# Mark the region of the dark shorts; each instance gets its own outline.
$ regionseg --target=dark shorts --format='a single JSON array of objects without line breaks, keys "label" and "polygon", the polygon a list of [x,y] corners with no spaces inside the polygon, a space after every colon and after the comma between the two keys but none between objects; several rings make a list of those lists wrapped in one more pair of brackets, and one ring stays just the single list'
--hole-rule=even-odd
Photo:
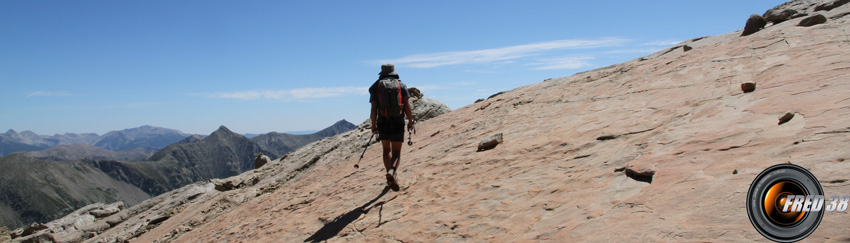
[{"label": "dark shorts", "polygon": [[379,115],[376,121],[379,133],[378,140],[389,140],[393,142],[403,142],[404,138],[405,120],[403,115],[395,117],[389,118]]}]

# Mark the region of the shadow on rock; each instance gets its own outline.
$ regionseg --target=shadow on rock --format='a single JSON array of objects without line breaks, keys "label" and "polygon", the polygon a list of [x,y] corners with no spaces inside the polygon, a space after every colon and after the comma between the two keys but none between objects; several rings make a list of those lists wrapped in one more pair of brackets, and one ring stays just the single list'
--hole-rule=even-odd
[{"label": "shadow on rock", "polygon": [[[361,215],[366,214],[375,207],[371,205],[373,204],[390,191],[390,189],[387,185],[378,196],[365,204],[335,218],[330,222],[326,223],[323,227],[304,241],[305,242],[318,242],[325,241],[335,236],[347,226],[358,219]],[[382,202],[375,205],[376,206],[382,206],[386,202]]]}]

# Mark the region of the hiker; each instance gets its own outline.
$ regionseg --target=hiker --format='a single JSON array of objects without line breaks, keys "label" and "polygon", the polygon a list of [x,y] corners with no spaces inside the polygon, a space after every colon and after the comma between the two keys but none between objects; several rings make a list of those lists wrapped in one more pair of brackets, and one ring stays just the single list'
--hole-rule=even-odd
[{"label": "hiker", "polygon": [[398,191],[399,187],[397,182],[394,177],[395,173],[400,162],[400,153],[404,138],[405,124],[404,119],[406,115],[408,122],[408,129],[414,129],[414,123],[409,102],[409,93],[405,84],[400,81],[393,64],[385,64],[381,66],[378,80],[369,88],[371,105],[370,114],[371,125],[372,131],[378,133],[378,139],[381,143],[383,148],[383,160],[386,171],[387,182],[391,189]]}]

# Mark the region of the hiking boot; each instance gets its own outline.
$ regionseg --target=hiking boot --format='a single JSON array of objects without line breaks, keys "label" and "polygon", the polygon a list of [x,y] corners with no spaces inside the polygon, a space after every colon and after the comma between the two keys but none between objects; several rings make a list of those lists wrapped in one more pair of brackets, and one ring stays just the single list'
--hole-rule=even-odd
[{"label": "hiking boot", "polygon": [[399,191],[400,189],[400,188],[397,182],[394,177],[390,174],[387,174],[386,177],[388,186],[394,191]]}]

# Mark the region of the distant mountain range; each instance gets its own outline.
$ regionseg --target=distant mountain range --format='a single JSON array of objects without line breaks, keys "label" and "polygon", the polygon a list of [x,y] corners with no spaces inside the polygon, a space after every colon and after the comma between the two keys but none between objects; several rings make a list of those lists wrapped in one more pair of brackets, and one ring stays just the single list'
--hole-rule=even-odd
[{"label": "distant mountain range", "polygon": [[58,134],[51,136],[37,134],[31,131],[24,131],[19,133],[11,129],[4,133],[0,134],[0,156],[5,156],[14,152],[27,151],[37,151],[61,145],[86,144],[113,151],[132,150],[130,149],[143,148],[157,150],[190,136],[177,130],[151,126],[141,126],[141,127],[109,132],[101,136],[94,133],[86,133],[78,134],[74,133]]},{"label": "distant mountain range", "polygon": [[[0,225],[13,228],[32,223],[51,221],[82,206],[97,202],[109,203],[120,200],[132,205],[148,198],[195,182],[228,177],[253,169],[253,160],[258,153],[263,153],[275,159],[302,146],[356,128],[352,123],[342,120],[329,127],[313,134],[295,135],[272,132],[249,139],[222,126],[208,136],[185,135],[139,162],[129,162],[114,158],[134,158],[145,157],[153,151],[138,148],[114,152],[101,147],[119,148],[132,145],[155,144],[176,130],[157,128],[148,126],[104,134],[110,140],[96,140],[92,143],[102,146],[82,144],[62,145],[36,152],[22,152],[0,158]],[[28,134],[24,136],[19,133],[16,141],[46,141],[51,137]],[[0,136],[0,139],[8,139],[12,136]],[[99,141],[116,141],[99,143]],[[149,135],[156,133],[161,136]]]},{"label": "distant mountain range", "polygon": [[255,142],[263,149],[269,152],[269,157],[278,157],[294,151],[299,148],[305,145],[323,138],[333,136],[350,130],[355,128],[355,125],[345,120],[341,120],[329,127],[312,134],[300,135],[273,132],[251,138],[251,141]]},{"label": "distant mountain range", "polygon": [[136,148],[149,148],[160,149],[185,138],[190,135],[176,130],[158,127],[148,126],[142,126],[142,127],[127,129],[120,131],[114,131],[106,133],[93,143],[93,145],[99,147],[114,151],[118,151]]},{"label": "distant mountain range", "polygon": [[146,160],[158,150],[147,147],[140,147],[118,151],[113,151],[87,144],[74,144],[70,145],[60,145],[39,151],[23,152],[16,152],[29,157],[57,161],[70,161],[87,159],[92,160],[110,160],[133,161],[139,161]]}]

